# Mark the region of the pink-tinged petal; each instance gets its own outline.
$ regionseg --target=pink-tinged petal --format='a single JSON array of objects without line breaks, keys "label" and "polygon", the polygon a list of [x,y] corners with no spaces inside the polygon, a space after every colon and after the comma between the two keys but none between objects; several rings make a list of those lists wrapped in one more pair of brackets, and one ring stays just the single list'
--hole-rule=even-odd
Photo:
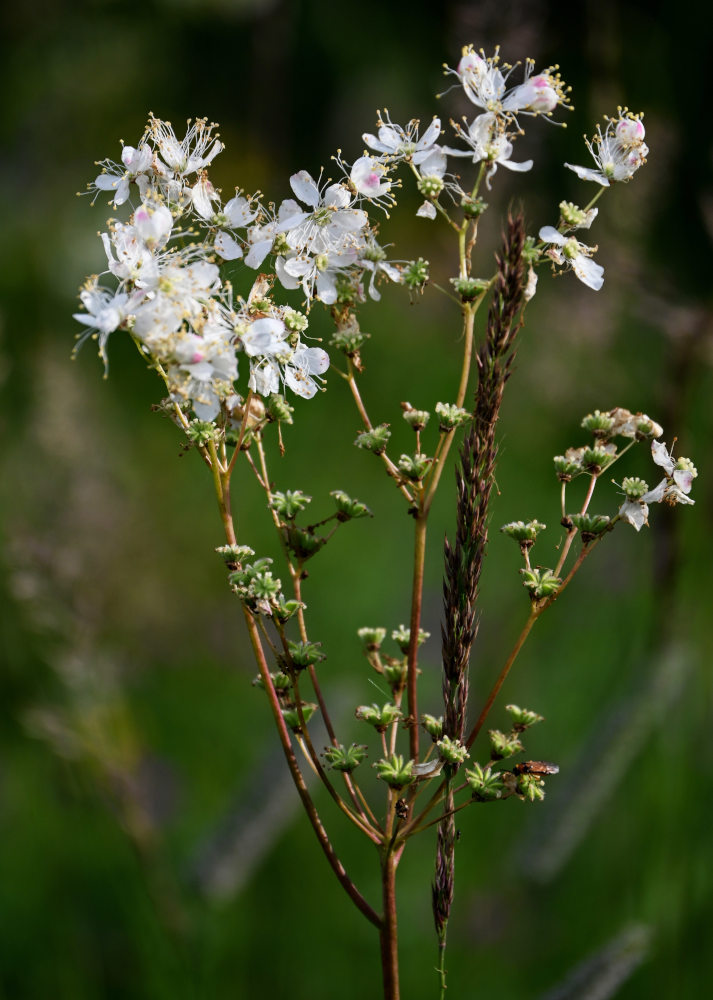
[{"label": "pink-tinged petal", "polygon": [[312,207],[317,207],[319,203],[319,191],[317,185],[308,171],[302,170],[292,175],[290,179],[290,184],[297,198],[302,202]]},{"label": "pink-tinged petal", "polygon": [[684,494],[688,494],[692,488],[693,476],[691,472],[683,469],[678,469],[674,471],[673,476],[674,481],[679,488]]}]

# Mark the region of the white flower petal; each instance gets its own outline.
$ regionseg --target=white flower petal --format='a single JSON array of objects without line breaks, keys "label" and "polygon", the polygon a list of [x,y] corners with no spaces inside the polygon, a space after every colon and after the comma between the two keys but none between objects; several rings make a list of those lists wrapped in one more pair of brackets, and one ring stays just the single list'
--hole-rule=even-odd
[{"label": "white flower petal", "polygon": [[302,170],[292,175],[290,179],[290,184],[297,198],[304,203],[312,207],[317,207],[319,203],[319,191],[317,185],[308,171]]}]

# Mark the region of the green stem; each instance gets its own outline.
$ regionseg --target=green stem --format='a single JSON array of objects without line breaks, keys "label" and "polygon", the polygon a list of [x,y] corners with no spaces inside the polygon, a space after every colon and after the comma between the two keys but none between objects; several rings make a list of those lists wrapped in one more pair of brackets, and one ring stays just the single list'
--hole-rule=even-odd
[{"label": "green stem", "polygon": [[427,518],[425,513],[416,515],[414,549],[414,559],[409,646],[408,650],[407,693],[408,714],[410,719],[409,740],[410,755],[413,760],[418,760],[419,750],[419,726],[417,685],[418,687],[418,671],[417,667],[420,624],[421,618],[425,561],[426,551]]}]

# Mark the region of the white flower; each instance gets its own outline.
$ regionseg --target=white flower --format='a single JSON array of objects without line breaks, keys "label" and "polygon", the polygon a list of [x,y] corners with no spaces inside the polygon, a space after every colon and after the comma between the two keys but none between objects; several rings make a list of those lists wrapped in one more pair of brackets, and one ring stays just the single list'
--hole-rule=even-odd
[{"label": "white flower", "polygon": [[222,142],[213,134],[214,124],[208,124],[206,119],[197,119],[191,124],[189,119],[186,135],[181,141],[177,139],[170,122],[164,122],[151,116],[149,123],[148,130],[151,137],[156,144],[163,159],[168,168],[181,178],[208,166],[224,147]]},{"label": "white flower", "polygon": [[380,113],[378,123],[379,127],[377,137],[367,132],[362,137],[364,142],[371,149],[384,155],[384,159],[392,161],[407,160],[418,166],[434,148],[440,133],[441,124],[439,118],[435,117],[422,137],[418,137],[419,122],[415,120],[410,121],[405,129],[399,125],[391,122],[386,111],[383,118]]},{"label": "white flower", "polygon": [[605,187],[610,186],[611,182],[628,181],[639,167],[645,163],[649,149],[644,141],[645,129],[640,117],[623,111],[618,119],[608,119],[604,134],[599,125],[592,141],[585,139],[586,145],[596,164],[598,169],[574,165],[568,163],[564,164],[582,179],[593,181]]},{"label": "white flower", "polygon": [[139,235],[135,226],[118,222],[113,224],[110,233],[101,234],[110,272],[121,281],[130,281],[138,288],[151,288],[156,285],[159,273],[158,262]]},{"label": "white flower", "polygon": [[368,218],[364,211],[352,207],[352,197],[344,184],[331,184],[321,193],[316,183],[308,172],[304,170],[291,176],[290,183],[297,198],[311,208],[311,212],[301,213],[292,225],[281,227],[287,243],[291,249],[298,252],[303,251],[316,254],[342,250],[358,241],[356,236],[367,226]]},{"label": "white flower", "polygon": [[511,120],[519,113],[549,116],[558,104],[568,107],[566,95],[567,91],[554,66],[534,75],[534,62],[528,59],[525,64],[524,79],[520,85],[507,89],[507,82],[515,67],[504,64],[505,74],[499,67],[499,51],[497,47],[493,56],[487,58],[483,51],[476,52],[471,44],[463,48],[461,58],[456,69],[447,71],[458,76],[467,96],[472,103],[486,111]]},{"label": "white flower", "polygon": [[599,290],[603,284],[604,269],[590,258],[595,249],[578,242],[574,237],[566,237],[551,226],[544,226],[539,233],[539,238],[545,243],[554,244],[553,248],[548,251],[548,255],[557,263],[571,267],[577,277],[586,285],[594,290]]},{"label": "white flower", "polygon": [[170,236],[173,225],[173,218],[170,210],[165,205],[143,202],[133,215],[133,224],[138,235],[143,241],[149,250],[154,251],[164,247]]},{"label": "white flower", "polygon": [[665,444],[654,440],[651,446],[653,461],[664,469],[665,477],[654,489],[642,497],[642,502],[664,502],[673,507],[678,503],[691,504],[696,503],[688,495],[692,487],[693,479],[697,477],[697,471],[691,460],[681,457],[675,461],[668,451]]},{"label": "white flower", "polygon": [[467,151],[444,147],[446,153],[453,156],[470,157],[474,163],[485,161],[490,164],[486,174],[486,184],[490,190],[491,180],[499,164],[513,171],[523,172],[531,169],[534,161],[514,162],[510,160],[513,150],[513,146],[502,127],[501,122],[494,113],[486,113],[475,118],[466,131],[456,124],[457,135],[470,147]]},{"label": "white flower", "polygon": [[389,193],[392,183],[387,174],[387,168],[377,159],[366,155],[357,159],[352,166],[350,174],[350,180],[358,194],[375,201],[383,197]]},{"label": "white flower", "polygon": [[113,202],[116,208],[125,203],[129,197],[131,181],[138,182],[142,196],[149,181],[145,175],[152,168],[153,150],[142,142],[138,148],[130,146],[123,146],[121,156],[122,166],[110,160],[102,161],[102,172],[90,186],[90,190],[114,192]]},{"label": "white flower", "polygon": [[313,376],[317,376],[317,381],[323,381],[319,377],[328,369],[330,361],[327,352],[320,348],[309,348],[299,344],[293,355],[284,368],[284,379],[286,383],[296,394],[308,399],[313,397],[318,390],[318,385]]},{"label": "white flower", "polygon": [[100,287],[94,281],[80,292],[80,300],[87,313],[74,313],[73,318],[88,328],[83,334],[78,337],[77,351],[89,336],[96,335],[100,354],[106,368],[108,364],[106,345],[109,335],[120,326],[130,314],[136,299],[125,292],[116,292]]}]

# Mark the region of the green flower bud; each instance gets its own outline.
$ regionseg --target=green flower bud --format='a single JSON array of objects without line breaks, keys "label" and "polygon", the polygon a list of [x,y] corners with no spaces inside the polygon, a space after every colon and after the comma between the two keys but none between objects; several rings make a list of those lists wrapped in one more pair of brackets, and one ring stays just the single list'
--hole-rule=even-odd
[{"label": "green flower bud", "polygon": [[580,454],[573,454],[578,450],[570,449],[566,455],[555,456],[554,461],[555,471],[558,479],[562,482],[569,482],[573,478],[579,475],[583,472]]},{"label": "green flower bud", "polygon": [[472,419],[472,414],[468,411],[453,404],[446,404],[438,402],[434,410],[439,418],[439,430],[442,432],[448,432]]},{"label": "green flower bud", "polygon": [[523,748],[521,741],[514,733],[506,734],[498,730],[490,730],[488,733],[491,745],[491,755],[494,760],[498,760],[506,758],[522,752]]},{"label": "green flower bud", "polygon": [[254,550],[248,546],[244,545],[224,545],[217,547],[215,551],[221,555],[227,564],[238,564],[251,557],[255,554]]},{"label": "green flower bud", "polygon": [[356,447],[372,451],[376,455],[382,454],[385,450],[391,433],[388,424],[381,424],[369,431],[365,431],[360,433],[354,443]]},{"label": "green flower bud", "polygon": [[378,651],[386,636],[386,629],[378,627],[363,627],[358,630],[357,634],[360,639],[365,645],[367,650],[372,651]]},{"label": "green flower bud", "polygon": [[410,481],[415,482],[422,480],[433,460],[431,457],[420,454],[411,455],[402,454],[397,463],[398,469],[404,477]]},{"label": "green flower bud", "polygon": [[625,477],[622,482],[622,488],[628,500],[637,500],[649,491],[649,486],[644,480],[639,477]]},{"label": "green flower bud", "polygon": [[[408,654],[411,633],[410,628],[400,624],[398,629],[393,630],[390,637],[395,641],[404,655]],[[420,629],[419,630],[417,645],[419,647],[430,637],[430,633]]]},{"label": "green flower bud", "polygon": [[334,490],[329,493],[335,500],[337,508],[337,520],[342,522],[363,517],[373,517],[373,514],[367,506],[361,502],[350,498],[344,491],[338,490]]},{"label": "green flower bud", "polygon": [[446,763],[450,764],[459,765],[470,756],[466,747],[460,740],[454,740],[446,735],[437,741],[436,745],[438,749],[440,758]]},{"label": "green flower bud", "polygon": [[220,428],[210,421],[204,421],[193,419],[189,424],[185,432],[190,441],[194,444],[200,447],[205,447],[208,443],[216,441],[220,438]]},{"label": "green flower bud", "polygon": [[561,579],[555,575],[551,569],[541,568],[534,569],[521,569],[520,572],[523,576],[523,584],[529,591],[532,600],[538,600],[542,598],[550,596],[558,590],[561,584]]},{"label": "green flower bud", "polygon": [[353,313],[349,313],[346,321],[340,324],[330,339],[330,345],[336,348],[351,357],[358,353],[366,340],[371,336],[361,331],[358,321]]},{"label": "green flower bud", "polygon": [[616,455],[616,447],[612,444],[584,448],[582,455],[582,464],[587,471],[596,474],[600,473],[604,468],[612,462]]},{"label": "green flower bud", "polygon": [[[296,707],[292,708],[282,708],[282,714],[286,724],[292,731],[296,733],[300,731],[302,727],[300,720],[298,711]],[[301,706],[304,722],[306,725],[317,710],[318,706],[313,703],[302,703]]]},{"label": "green flower bud", "polygon": [[419,431],[425,428],[430,418],[430,412],[423,410],[418,410],[412,407],[410,403],[402,401],[401,406],[403,412],[402,414],[405,420],[415,431]]},{"label": "green flower bud", "polygon": [[367,747],[363,745],[353,744],[347,749],[342,745],[335,747],[326,747],[323,753],[325,760],[332,769],[345,773],[350,773],[356,769],[367,755]]},{"label": "green flower bud", "polygon": [[584,417],[581,423],[583,428],[598,437],[607,438],[615,425],[615,418],[608,413],[603,413],[596,409],[594,412]]},{"label": "green flower bud", "polygon": [[382,665],[382,672],[393,692],[401,690],[405,687],[408,671],[408,667],[405,660],[392,660]]},{"label": "green flower bud", "polygon": [[562,201],[559,205],[560,212],[562,220],[569,227],[580,227],[587,221],[588,212],[580,208],[572,202]]},{"label": "green flower bud", "polygon": [[[292,684],[290,677],[282,671],[278,671],[269,673],[278,696],[289,693]],[[258,674],[252,681],[252,686],[264,689],[265,685],[262,676]]]},{"label": "green flower bud", "polygon": [[586,545],[605,531],[609,530],[610,520],[609,516],[597,514],[574,514],[567,517],[573,526],[579,529],[583,541]]},{"label": "green flower bud", "polygon": [[524,773],[520,775],[517,782],[517,794],[526,800],[533,802],[543,800],[545,796],[545,792],[542,781],[537,775]]},{"label": "green flower bud", "polygon": [[325,660],[326,656],[320,651],[321,643],[299,640],[301,641],[288,641],[288,652],[292,664],[297,670],[301,670],[318,662]]},{"label": "green flower bud", "polygon": [[490,287],[490,281],[485,279],[471,278],[458,278],[451,278],[450,281],[462,302],[471,302],[477,298]]},{"label": "green flower bud", "polygon": [[409,760],[406,764],[402,755],[392,754],[390,757],[380,760],[373,765],[377,772],[377,777],[385,781],[390,787],[398,789],[402,788],[412,783],[414,779],[412,772],[413,761]]},{"label": "green flower bud", "polygon": [[[257,297],[248,301],[248,306],[250,314],[263,313],[267,313],[273,308],[273,300],[268,296],[264,296],[262,297]],[[277,252],[279,254],[289,252],[289,248],[282,250],[274,251],[274,244],[273,247],[273,252]]]},{"label": "green flower bud", "polygon": [[465,217],[472,219],[477,218],[489,207],[480,197],[473,198],[465,194],[461,200],[461,206],[464,212]]},{"label": "green flower bud", "polygon": [[309,321],[307,316],[303,313],[290,307],[285,307],[283,311],[283,320],[287,328],[294,332],[302,332],[308,327]]},{"label": "green flower bud", "polygon": [[412,290],[421,290],[429,278],[429,262],[422,258],[417,258],[419,259],[409,262],[406,266],[403,273],[403,280],[405,285]]},{"label": "green flower bud", "polygon": [[282,530],[287,549],[296,557],[298,561],[303,562],[314,556],[327,542],[327,537],[317,535],[313,529],[300,527],[292,523],[284,526]]},{"label": "green flower bud", "polygon": [[294,412],[294,407],[289,404],[283,395],[277,394],[271,394],[265,401],[266,414],[269,421],[274,422],[279,421],[288,424],[293,424],[292,416]]},{"label": "green flower bud", "polygon": [[477,762],[472,769],[466,769],[464,773],[474,799],[483,802],[496,800],[502,797],[505,786],[498,772],[492,772],[490,767],[483,768]]},{"label": "green flower bud", "polygon": [[293,520],[297,514],[304,510],[311,501],[312,497],[305,495],[301,490],[289,491],[289,490],[284,493],[277,491],[273,493],[269,506],[277,512],[280,516],[289,520]]},{"label": "green flower bud", "polygon": [[302,602],[293,599],[287,600],[281,594],[272,607],[275,620],[283,624],[290,620],[300,609],[303,609],[307,606]]},{"label": "green flower bud", "polygon": [[424,729],[431,737],[433,742],[437,742],[442,736],[443,724],[443,718],[439,717],[437,718],[428,714],[421,715],[421,724]]},{"label": "green flower bud", "polygon": [[532,267],[539,259],[540,255],[540,252],[536,245],[536,239],[532,236],[526,237],[522,255],[524,262]]},{"label": "green flower bud", "polygon": [[518,542],[521,547],[525,547],[529,549],[534,543],[539,532],[545,529],[546,525],[536,520],[532,520],[527,522],[519,521],[511,522],[501,527],[501,531]]},{"label": "green flower bud", "polygon": [[538,723],[544,721],[544,717],[533,711],[522,708],[514,704],[505,705],[505,710],[510,714],[513,720],[513,728],[515,732],[521,732]]},{"label": "green flower bud", "polygon": [[387,703],[381,708],[375,703],[369,706],[364,705],[358,706],[355,712],[356,718],[373,726],[377,732],[384,732],[387,727],[392,723],[402,718],[402,713],[394,703]]},{"label": "green flower bud", "polygon": [[435,176],[426,176],[420,178],[417,183],[417,187],[420,193],[425,197],[431,199],[436,199],[444,187],[444,182],[442,178]]}]

